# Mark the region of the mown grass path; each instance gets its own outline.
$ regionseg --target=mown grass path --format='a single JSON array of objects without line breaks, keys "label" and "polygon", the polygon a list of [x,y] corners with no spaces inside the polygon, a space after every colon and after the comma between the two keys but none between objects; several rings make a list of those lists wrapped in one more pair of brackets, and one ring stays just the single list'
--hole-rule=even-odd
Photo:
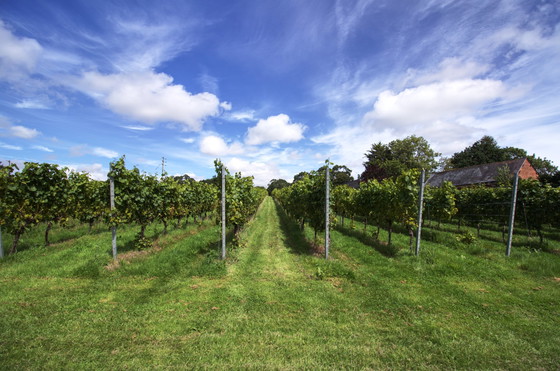
[{"label": "mown grass path", "polygon": [[[366,366],[363,362],[371,351],[372,338],[361,338],[359,316],[354,319],[348,316],[354,309],[342,295],[341,290],[328,281],[316,280],[311,267],[305,260],[312,257],[299,254],[308,248],[307,243],[295,225],[290,224],[281,213],[271,198],[267,198],[252,221],[242,234],[245,247],[238,250],[228,269],[227,276],[207,289],[221,307],[215,309],[219,333],[211,337],[212,347],[206,348],[208,359],[213,359],[216,365],[225,367],[265,369],[308,368],[333,368],[338,365]],[[356,352],[361,352],[361,361],[356,362]],[[368,359],[367,364],[376,363]]]}]

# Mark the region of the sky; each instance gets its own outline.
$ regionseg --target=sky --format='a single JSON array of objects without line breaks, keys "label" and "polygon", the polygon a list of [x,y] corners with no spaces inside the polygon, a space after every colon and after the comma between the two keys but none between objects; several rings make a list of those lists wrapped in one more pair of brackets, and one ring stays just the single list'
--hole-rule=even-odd
[{"label": "sky", "polygon": [[149,174],[161,174],[162,164],[169,175],[188,174],[198,180],[214,176],[213,160],[221,159],[231,171],[254,176],[256,184],[266,186],[271,179],[293,180],[294,174],[319,168],[327,160],[351,168],[355,177],[363,171],[364,155],[373,144],[411,136],[423,136],[435,150],[448,157],[486,135],[494,136],[500,146],[515,146],[560,164],[560,0],[488,1],[423,0],[419,1],[367,0],[142,1],[0,0],[0,161],[21,164],[26,161],[55,163],[105,179],[110,162],[125,154],[128,167],[136,166]]}]

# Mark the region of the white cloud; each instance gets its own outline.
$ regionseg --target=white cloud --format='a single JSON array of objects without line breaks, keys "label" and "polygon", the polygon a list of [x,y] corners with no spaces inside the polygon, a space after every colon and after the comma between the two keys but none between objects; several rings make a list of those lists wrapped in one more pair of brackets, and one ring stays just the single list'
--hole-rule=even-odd
[{"label": "white cloud", "polygon": [[17,137],[25,139],[32,139],[39,135],[40,133],[38,130],[29,128],[23,126],[17,125],[13,125],[11,120],[5,117],[0,115],[0,130],[7,132],[4,135]]},{"label": "white cloud", "polygon": [[[203,180],[205,178],[200,176],[193,173],[187,173],[185,174],[197,181]],[[179,176],[182,174],[175,174]]]},{"label": "white cloud", "polygon": [[167,121],[182,123],[185,129],[196,131],[200,130],[205,119],[220,114],[220,101],[215,95],[206,92],[192,95],[181,85],[173,84],[173,78],[165,73],[156,73],[152,71],[126,73],[106,75],[96,72],[86,72],[75,86],[103,104],[116,113],[147,123]]},{"label": "white cloud", "polygon": [[385,143],[396,138],[387,130],[376,132],[365,126],[352,126],[346,125],[336,127],[329,133],[311,138],[314,143],[328,145],[331,149],[323,149],[322,152],[326,152],[325,156],[319,157],[323,160],[327,157],[335,163],[348,166],[353,172],[354,176],[359,175],[363,170],[364,155],[370,148],[373,143],[381,142]]},{"label": "white cloud", "polygon": [[440,120],[456,119],[460,117],[472,115],[483,106],[506,95],[506,89],[502,81],[490,80],[456,80],[430,84],[408,89],[396,94],[390,91],[383,91],[375,102],[373,111],[366,114],[364,120],[378,127],[397,129],[414,125],[431,123]]},{"label": "white cloud", "polygon": [[201,86],[204,90],[212,93],[217,94],[219,93],[218,79],[217,78],[206,73],[202,73],[198,78],[198,81]]},{"label": "white cloud", "polygon": [[477,77],[489,71],[490,67],[489,65],[484,65],[474,61],[463,61],[458,58],[455,57],[451,58],[446,58],[440,63],[435,71],[421,71],[411,70],[407,71],[409,76],[416,85],[422,85],[437,82],[470,79]]},{"label": "white cloud", "polygon": [[220,107],[226,111],[228,111],[232,109],[232,104],[229,102],[221,102],[220,105]]},{"label": "white cloud", "polygon": [[16,108],[29,109],[48,109],[49,107],[43,103],[41,102],[29,100],[24,100],[20,102],[19,102],[14,105]]},{"label": "white cloud", "polygon": [[166,11],[161,12],[156,8],[149,10],[149,18],[145,18],[134,12],[124,17],[117,15],[112,15],[108,17],[113,27],[114,32],[107,35],[106,40],[99,41],[108,47],[110,51],[117,54],[112,56],[116,68],[123,71],[144,71],[155,67],[164,62],[172,59],[181,53],[189,49],[196,43],[193,36],[196,32],[194,28],[199,24],[200,20],[190,17],[183,17],[180,10],[173,13]]},{"label": "white cloud", "polygon": [[161,162],[159,161],[148,159],[142,157],[138,157],[140,158],[137,158],[137,162],[141,164],[147,165],[155,167],[159,167],[161,166]]},{"label": "white cloud", "polygon": [[74,164],[66,165],[69,169],[74,171],[81,172],[85,172],[89,174],[92,179],[97,180],[106,180],[108,171],[104,169],[102,164],[97,163],[92,164]]},{"label": "white cloud", "polygon": [[34,70],[42,50],[42,48],[36,40],[28,38],[15,36],[10,30],[6,28],[5,24],[0,20],[0,78],[4,78],[10,80],[16,80],[23,74],[29,74]]},{"label": "white cloud", "polygon": [[226,166],[232,173],[239,172],[244,176],[254,176],[254,184],[258,186],[267,186],[269,181],[272,179],[280,177],[280,172],[276,166],[271,164],[257,161],[252,162],[235,157],[225,163]]},{"label": "white cloud", "polygon": [[255,111],[253,110],[241,110],[243,111],[238,111],[232,112],[224,116],[225,119],[231,121],[238,121],[245,122],[256,121],[255,116]]},{"label": "white cloud", "polygon": [[118,157],[118,153],[114,151],[100,147],[96,147],[91,150],[91,154],[102,157],[111,158],[113,158]]},{"label": "white cloud", "polygon": [[214,156],[221,156],[241,154],[245,151],[243,147],[240,142],[234,142],[231,144],[227,144],[224,139],[218,136],[214,135],[206,135],[200,142],[200,150],[202,153]]},{"label": "white cloud", "polygon": [[129,130],[138,131],[149,131],[155,129],[152,127],[143,126],[135,125],[128,125],[122,127]]},{"label": "white cloud", "polygon": [[11,150],[22,150],[23,148],[19,146],[16,146],[7,144],[0,142],[0,148]]},{"label": "white cloud", "polygon": [[9,129],[10,134],[13,136],[22,138],[26,139],[30,139],[34,138],[40,134],[40,132],[35,129],[31,129],[26,127],[17,125],[12,125]]},{"label": "white cloud", "polygon": [[179,138],[179,140],[187,144],[191,144],[195,142],[196,141],[195,138]]},{"label": "white cloud", "polygon": [[259,120],[256,126],[249,128],[247,134],[246,143],[250,145],[257,145],[269,142],[280,142],[284,143],[289,142],[295,142],[303,139],[303,132],[305,129],[304,125],[297,123],[291,123],[288,115],[284,114],[280,114],[276,116],[271,116],[266,119]]},{"label": "white cloud", "polygon": [[31,148],[42,151],[51,153],[54,152],[53,150],[47,147],[39,145],[36,145]]},{"label": "white cloud", "polygon": [[69,148],[70,156],[74,157],[78,157],[86,155],[93,155],[101,157],[112,158],[118,157],[119,154],[115,151],[100,147],[96,147],[92,148],[86,145],[78,145]]}]

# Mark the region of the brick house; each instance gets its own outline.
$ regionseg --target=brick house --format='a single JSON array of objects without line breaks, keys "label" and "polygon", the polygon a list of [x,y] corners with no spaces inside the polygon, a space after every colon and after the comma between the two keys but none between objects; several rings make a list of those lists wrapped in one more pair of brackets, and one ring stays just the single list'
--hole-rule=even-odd
[{"label": "brick house", "polygon": [[430,186],[439,187],[445,181],[449,181],[455,186],[459,188],[471,186],[475,185],[496,186],[499,169],[506,167],[512,176],[519,172],[519,179],[538,179],[538,174],[526,157],[514,160],[499,162],[484,164],[456,169],[435,173],[430,176],[427,182]]}]

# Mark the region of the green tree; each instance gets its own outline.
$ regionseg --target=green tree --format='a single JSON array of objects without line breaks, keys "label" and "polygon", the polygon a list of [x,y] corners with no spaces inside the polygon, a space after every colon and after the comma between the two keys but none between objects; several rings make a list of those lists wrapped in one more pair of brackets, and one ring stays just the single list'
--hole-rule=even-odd
[{"label": "green tree", "polygon": [[527,157],[529,161],[536,171],[539,176],[539,180],[543,183],[547,183],[552,185],[556,187],[560,186],[560,172],[557,166],[556,166],[549,160],[545,158],[540,158],[534,154]]},{"label": "green tree", "polygon": [[493,137],[489,136],[484,136],[472,145],[464,149],[463,151],[455,153],[449,160],[449,165],[453,168],[459,168],[482,164],[502,161],[506,161],[506,154]]},{"label": "green tree", "polygon": [[[344,165],[332,165],[329,170],[329,174],[331,185],[334,187],[348,183],[354,180],[351,174],[353,171]],[[326,170],[326,165],[322,167],[317,171],[324,173]]]},{"label": "green tree", "polygon": [[272,192],[276,189],[281,189],[289,186],[291,184],[286,181],[287,180],[281,179],[273,179],[268,183],[267,190],[269,195],[272,195]]},{"label": "green tree", "polygon": [[407,170],[416,169],[424,169],[428,171],[432,171],[439,165],[435,158],[442,155],[432,150],[428,142],[422,137],[413,135],[403,139],[394,140],[387,144],[378,143],[372,145],[371,149],[365,154],[367,159],[364,163],[365,169],[361,176],[362,181],[366,181],[372,179],[382,180],[389,177],[397,177]]},{"label": "green tree", "polygon": [[309,175],[309,173],[304,171],[302,171],[294,176],[292,184],[298,181],[303,179],[306,176],[304,175]]}]

